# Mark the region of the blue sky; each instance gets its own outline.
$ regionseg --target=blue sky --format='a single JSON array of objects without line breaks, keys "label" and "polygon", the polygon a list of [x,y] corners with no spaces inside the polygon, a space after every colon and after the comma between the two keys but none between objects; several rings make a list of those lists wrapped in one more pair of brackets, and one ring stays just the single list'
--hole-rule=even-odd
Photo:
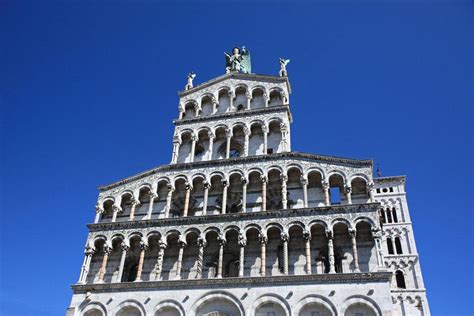
[{"label": "blue sky", "polygon": [[224,73],[224,53],[236,45],[246,45],[252,53],[253,71],[262,74],[278,74],[278,57],[291,58],[288,68],[292,89],[292,147],[297,151],[357,158],[373,158],[385,175],[407,175],[408,198],[425,280],[433,315],[473,315],[472,239],[473,179],[473,3],[466,1],[396,1],[334,2],[234,2],[223,4],[215,2],[113,1],[5,1],[0,1],[1,224],[0,315],[64,315],[72,294],[69,286],[78,280],[87,230],[85,225],[93,220],[97,187],[167,162],[171,159],[172,119],[177,117],[177,91],[183,89],[188,71],[197,72],[196,84]]}]

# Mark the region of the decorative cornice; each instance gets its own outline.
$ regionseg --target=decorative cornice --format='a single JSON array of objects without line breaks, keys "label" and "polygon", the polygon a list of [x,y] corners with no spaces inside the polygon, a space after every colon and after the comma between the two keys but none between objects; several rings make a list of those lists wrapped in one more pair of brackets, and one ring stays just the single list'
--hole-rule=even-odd
[{"label": "decorative cornice", "polygon": [[196,288],[237,287],[253,287],[275,285],[286,285],[309,284],[314,285],[318,284],[339,283],[346,283],[350,284],[357,283],[372,283],[389,282],[392,276],[392,272],[374,272],[370,273],[346,273],[324,274],[282,276],[260,277],[243,277],[204,279],[173,280],[135,282],[124,282],[120,283],[73,285],[71,286],[75,294],[90,292],[95,293],[146,290],[188,289]]},{"label": "decorative cornice", "polygon": [[288,104],[278,106],[274,106],[263,108],[250,110],[246,110],[234,112],[223,113],[215,114],[207,116],[203,116],[191,118],[181,119],[174,119],[173,122],[175,126],[179,126],[192,123],[213,121],[218,120],[234,117],[239,117],[254,116],[260,114],[280,112],[287,112],[289,116],[290,124],[292,121],[292,117],[290,109]]},{"label": "decorative cornice", "polygon": [[285,153],[278,153],[263,155],[259,155],[244,157],[204,161],[188,163],[183,163],[164,165],[157,167],[108,185],[100,186],[98,188],[100,192],[108,190],[140,179],[150,175],[166,171],[178,170],[187,171],[197,168],[210,167],[214,167],[224,165],[228,166],[233,165],[239,165],[249,163],[273,161],[288,158],[293,158],[299,160],[305,160],[315,162],[331,163],[345,165],[353,167],[368,167],[372,168],[373,164],[373,160],[359,160],[330,156],[324,156],[298,152],[287,152]]},{"label": "decorative cornice", "polygon": [[366,204],[359,204],[345,205],[329,206],[309,208],[291,209],[242,213],[235,213],[212,215],[192,216],[184,217],[140,220],[120,222],[96,223],[86,225],[91,232],[96,231],[127,229],[154,227],[161,227],[187,225],[209,224],[226,222],[226,223],[246,220],[285,218],[320,215],[342,214],[347,213],[347,214],[360,213],[377,212],[381,206],[380,203],[370,203]]},{"label": "decorative cornice", "polygon": [[284,82],[287,84],[288,90],[291,94],[291,87],[289,82],[288,77],[273,76],[257,74],[245,74],[236,72],[232,72],[215,78],[208,81],[200,84],[188,90],[180,91],[178,92],[179,98],[196,92],[200,90],[227,79],[234,79],[254,81],[262,81],[279,83]]},{"label": "decorative cornice", "polygon": [[373,178],[375,184],[379,184],[393,182],[398,182],[403,184],[406,183],[406,176],[402,175],[403,176],[396,176]]}]

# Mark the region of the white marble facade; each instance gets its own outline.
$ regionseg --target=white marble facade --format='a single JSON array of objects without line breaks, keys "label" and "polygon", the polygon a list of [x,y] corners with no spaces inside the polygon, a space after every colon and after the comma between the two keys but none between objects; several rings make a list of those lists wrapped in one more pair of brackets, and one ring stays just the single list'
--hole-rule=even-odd
[{"label": "white marble facade", "polygon": [[309,316],[430,315],[405,194],[405,177],[374,178],[372,160],[358,160],[293,152],[291,146],[290,83],[285,75],[279,77],[232,72],[179,93],[179,117],[174,121],[175,129],[170,163],[100,188],[94,223],[90,224],[83,263],[67,315],[210,315]]}]

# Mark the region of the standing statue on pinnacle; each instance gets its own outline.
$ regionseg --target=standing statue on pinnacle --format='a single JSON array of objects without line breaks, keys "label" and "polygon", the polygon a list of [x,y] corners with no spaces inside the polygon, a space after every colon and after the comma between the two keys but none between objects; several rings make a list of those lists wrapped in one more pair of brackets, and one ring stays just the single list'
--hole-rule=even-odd
[{"label": "standing statue on pinnacle", "polygon": [[289,59],[279,58],[280,66],[281,70],[280,68],[279,75],[282,77],[286,77],[288,76],[286,68],[286,66],[290,61]]},{"label": "standing statue on pinnacle", "polygon": [[193,88],[193,80],[196,76],[197,75],[193,72],[190,72],[187,77],[187,83],[185,87],[185,90],[189,90],[189,89]]},{"label": "standing statue on pinnacle", "polygon": [[232,55],[228,54],[229,53],[224,52],[226,59],[226,73],[235,72],[247,73],[251,73],[251,67],[250,52],[243,45],[241,50],[239,47],[234,47],[232,51]]}]

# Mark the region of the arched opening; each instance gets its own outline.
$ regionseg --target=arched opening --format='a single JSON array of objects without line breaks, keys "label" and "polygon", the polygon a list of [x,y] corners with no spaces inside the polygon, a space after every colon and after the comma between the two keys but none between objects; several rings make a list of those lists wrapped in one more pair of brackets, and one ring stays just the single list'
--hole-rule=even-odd
[{"label": "arched opening", "polygon": [[354,303],[349,306],[346,311],[344,315],[345,316],[376,316],[375,312],[372,308],[365,304],[361,303]]},{"label": "arched opening", "polygon": [[165,214],[166,206],[166,202],[168,194],[169,188],[169,184],[166,180],[162,180],[158,182],[157,187],[157,191],[158,197],[154,199],[154,206],[153,211],[154,215],[156,212],[156,218],[163,218]]},{"label": "arched opening", "polygon": [[204,252],[203,265],[203,278],[216,278],[217,276],[218,265],[219,253],[219,237],[217,232],[213,231],[210,231],[205,234],[205,238],[207,242],[207,245]]},{"label": "arched opening", "polygon": [[269,125],[269,129],[267,149],[267,153],[270,154],[275,153],[279,153],[283,151],[282,139],[281,122],[277,120],[272,120]]},{"label": "arched opening", "polygon": [[219,91],[218,98],[218,103],[217,112],[220,113],[224,113],[229,111],[230,104],[230,100],[229,91],[225,89],[223,89]]},{"label": "arched opening", "polygon": [[312,255],[311,259],[312,269],[313,274],[323,274],[329,272],[328,246],[328,241],[326,231],[326,227],[319,223],[311,225],[310,232],[311,230],[311,239],[310,243]]},{"label": "arched opening", "polygon": [[225,181],[221,175],[215,175],[210,178],[211,186],[208,195],[208,201],[207,214],[220,214],[222,211],[223,193],[224,185],[223,181]]},{"label": "arched opening", "polygon": [[393,222],[392,217],[392,213],[390,209],[391,208],[387,208],[385,211],[387,217],[387,221],[388,223],[392,223]]},{"label": "arched opening", "polygon": [[289,275],[302,275],[306,273],[305,268],[306,261],[305,254],[305,242],[303,238],[303,229],[298,225],[292,225],[289,230],[288,255]]},{"label": "arched opening", "polygon": [[261,261],[260,252],[261,248],[259,238],[259,229],[251,227],[246,232],[247,246],[245,247],[244,266],[244,276],[249,277],[260,276],[260,265]]},{"label": "arched opening", "polygon": [[125,306],[119,310],[116,315],[119,316],[143,316],[142,312],[136,307],[132,306]]},{"label": "arched opening", "polygon": [[[182,217],[184,209],[186,193],[187,183],[186,179],[182,178],[180,178],[175,181],[175,189],[173,193],[172,198],[170,212],[170,217]],[[190,203],[188,207],[188,210],[195,205],[190,202]]]},{"label": "arched opening", "polygon": [[226,128],[222,126],[216,129],[215,133],[215,137],[213,147],[213,152],[212,159],[222,159],[226,157],[226,149],[227,143]]},{"label": "arched opening", "polygon": [[138,197],[139,203],[136,208],[135,213],[135,219],[145,219],[147,215],[150,203],[151,189],[147,186],[143,187],[139,190],[139,195]]},{"label": "arched opening", "polygon": [[156,310],[155,316],[180,316],[182,315],[178,309],[174,307],[170,306],[166,306],[161,308],[157,311]]},{"label": "arched opening", "polygon": [[161,236],[160,234],[155,232],[148,236],[148,248],[145,252],[144,262],[141,280],[146,281],[152,281],[159,280],[159,277],[156,272],[156,266],[158,258],[159,248],[159,243]]},{"label": "arched opening", "polygon": [[387,238],[386,240],[387,246],[388,254],[394,254],[394,250],[393,243],[391,238]]},{"label": "arched opening", "polygon": [[247,108],[247,99],[246,92],[247,90],[245,86],[240,86],[236,88],[235,93],[235,97],[233,103],[234,108],[233,111],[241,111]]},{"label": "arched opening", "polygon": [[279,169],[273,169],[268,172],[268,178],[266,198],[266,210],[275,210],[282,209],[283,205],[282,204],[282,186],[281,173]]},{"label": "arched opening", "polygon": [[173,280],[179,278],[177,275],[177,270],[179,250],[179,234],[174,232],[169,234],[166,238],[167,247],[164,253],[162,269],[161,277],[162,275],[162,280]]},{"label": "arched opening", "polygon": [[191,132],[184,132],[181,136],[181,144],[179,148],[177,162],[180,163],[189,162],[191,161],[191,157],[192,137]]},{"label": "arched opening", "polygon": [[213,102],[211,96],[207,95],[201,99],[202,116],[208,116],[213,114]]},{"label": "arched opening", "polygon": [[288,170],[287,174],[288,178],[287,183],[287,208],[304,208],[304,197],[302,184],[301,182],[302,178],[302,174],[299,168],[293,167]]},{"label": "arched opening", "polygon": [[394,240],[395,243],[395,247],[397,254],[403,254],[401,242],[399,237],[395,237]]},{"label": "arched opening", "polygon": [[240,157],[244,155],[245,139],[244,126],[240,125],[236,125],[238,126],[234,126],[232,135],[231,139],[229,155],[230,158],[235,158]]},{"label": "arched opening", "polygon": [[101,222],[110,222],[112,221],[113,213],[113,209],[114,201],[112,200],[105,200],[103,204],[103,209],[104,211],[101,217]]},{"label": "arched opening", "polygon": [[278,90],[274,90],[270,92],[269,106],[278,106],[283,105],[283,98],[281,92]]},{"label": "arched opening", "polygon": [[403,272],[399,270],[398,269],[395,273],[396,280],[396,284],[398,288],[406,289],[405,277],[404,276]]},{"label": "arched opening", "polygon": [[197,116],[196,106],[193,102],[190,102],[186,103],[184,108],[185,110],[183,117],[184,119],[193,118]]},{"label": "arched opening", "polygon": [[124,240],[122,236],[117,236],[112,239],[112,248],[109,255],[108,262],[104,279],[105,283],[120,282],[119,277],[120,264],[120,260],[122,253],[122,244]]},{"label": "arched opening", "polygon": [[394,223],[398,223],[397,212],[395,207],[393,207],[391,211],[392,211],[392,218]]},{"label": "arched opening", "polygon": [[116,221],[126,221],[129,219],[130,213],[132,206],[132,194],[128,192],[122,195],[121,200],[120,207],[122,211],[117,214],[117,218]]},{"label": "arched opening", "polygon": [[265,108],[265,103],[266,103],[264,95],[264,90],[261,88],[255,88],[252,92],[251,109]]},{"label": "arched opening", "polygon": [[259,171],[253,171],[249,173],[249,178],[247,186],[247,205],[246,212],[258,211],[262,211],[262,177]]},{"label": "arched opening", "polygon": [[279,304],[274,302],[267,302],[263,303],[257,307],[255,312],[255,316],[286,316],[287,314],[283,307]]},{"label": "arched opening", "polygon": [[221,296],[217,296],[207,300],[200,305],[196,311],[196,316],[240,316],[241,314],[236,304],[228,299]]},{"label": "arched opening", "polygon": [[359,266],[361,272],[370,272],[376,270],[378,265],[377,262],[377,256],[376,252],[375,243],[372,233],[372,225],[365,221],[360,221],[356,226],[356,241],[359,260]]},{"label": "arched opening", "polygon": [[338,174],[334,174],[329,177],[330,197],[330,199],[331,205],[335,205],[344,203],[343,202],[344,188],[344,180],[342,176]]},{"label": "arched opening", "polygon": [[226,236],[226,245],[224,246],[223,263],[223,277],[238,277],[239,267],[239,259],[240,247],[238,243],[238,232],[234,229],[227,231]]},{"label": "arched opening", "polygon": [[191,231],[186,234],[186,246],[183,253],[181,279],[194,279],[198,277],[197,271],[198,259],[199,247],[197,242],[199,235],[197,231]]},{"label": "arched opening", "polygon": [[89,310],[82,315],[86,316],[104,316],[104,314],[98,309],[94,308]]},{"label": "arched opening", "polygon": [[267,231],[267,235],[268,241],[266,247],[266,276],[273,276],[282,275],[284,270],[283,246],[281,236],[281,229],[277,227],[270,227]]},{"label": "arched opening", "polygon": [[198,140],[196,143],[195,147],[194,160],[195,162],[208,160],[209,158],[208,159],[209,152],[208,154],[209,146],[209,134],[208,130],[203,130],[199,131],[198,136]]},{"label": "arched opening", "polygon": [[250,131],[251,133],[249,139],[249,156],[260,155],[264,154],[263,151],[264,138],[263,133],[262,124],[258,122],[256,122],[251,125]]},{"label": "arched opening", "polygon": [[201,176],[198,176],[193,179],[192,191],[191,189],[190,196],[189,207],[188,212],[188,216],[190,216],[203,215],[204,193],[204,183],[205,179]]},{"label": "arched opening", "polygon": [[323,304],[317,303],[308,303],[301,309],[298,315],[299,316],[332,316],[333,314],[330,309],[329,309],[325,306]]},{"label": "arched opening", "polygon": [[367,188],[367,184],[365,180],[365,179],[358,177],[351,181],[351,185],[352,191],[351,195],[353,204],[354,203],[367,203],[369,198]]},{"label": "arched opening", "polygon": [[233,173],[229,178],[229,183],[227,199],[227,205],[226,207],[227,213],[235,213],[242,212],[243,208],[242,191],[242,176],[238,173]]},{"label": "arched opening", "polygon": [[320,172],[312,170],[308,174],[308,206],[312,207],[325,206],[325,199],[324,192],[322,188],[322,176]]},{"label": "arched opening", "polygon": [[140,246],[141,240],[141,236],[136,235],[131,237],[129,242],[131,246],[127,252],[123,270],[122,278],[121,282],[132,282],[136,280],[138,268],[139,258],[140,253],[141,249]]},{"label": "arched opening", "polygon": [[336,273],[345,273],[350,272],[354,269],[350,267],[350,264],[353,260],[353,255],[351,249],[351,240],[349,235],[348,226],[343,223],[338,223],[333,226],[334,238],[333,245],[334,251],[335,265],[335,269]]},{"label": "arched opening", "polygon": [[104,251],[106,247],[106,243],[105,239],[101,238],[100,238],[94,241],[94,247],[95,251],[93,255],[92,256],[89,268],[89,274],[88,272],[86,283],[97,283],[99,280],[99,276],[100,270],[103,260],[104,255]]}]

